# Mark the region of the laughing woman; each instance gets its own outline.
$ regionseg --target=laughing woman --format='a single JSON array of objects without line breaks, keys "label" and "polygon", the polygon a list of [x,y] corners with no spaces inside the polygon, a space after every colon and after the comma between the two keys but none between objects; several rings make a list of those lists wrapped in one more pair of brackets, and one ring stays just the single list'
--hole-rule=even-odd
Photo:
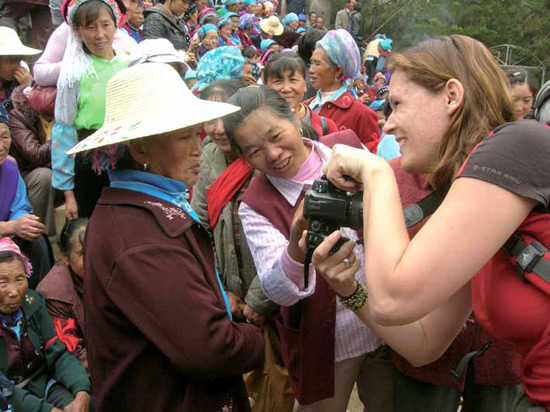
[{"label": "laughing woman", "polygon": [[[328,178],[344,190],[364,189],[364,238],[367,267],[368,298],[364,292],[354,308],[356,315],[376,331],[396,350],[417,367],[438,359],[463,327],[472,310],[485,331],[501,341],[512,343],[523,358],[521,378],[525,392],[508,405],[510,411],[550,411],[550,265],[549,261],[550,231],[550,131],[534,121],[513,122],[515,115],[504,74],[488,49],[476,40],[465,36],[449,36],[428,40],[394,57],[389,65],[392,72],[390,99],[393,111],[385,126],[386,132],[396,135],[402,154],[401,166],[406,173],[426,174],[430,188],[439,192],[445,199],[412,240],[408,236],[394,173],[387,163],[377,156],[344,148],[336,148],[326,170]],[[336,232],[314,252],[314,260],[338,294],[357,297],[362,289],[353,278],[358,263],[347,269],[340,265],[343,257],[340,252],[328,257],[328,252],[338,237]]]},{"label": "laughing woman", "polygon": [[[303,285],[304,256],[297,244],[303,230],[291,223],[301,214],[301,202],[305,191],[322,173],[322,167],[331,155],[330,145],[338,141],[362,147],[356,135],[348,131],[323,137],[317,142],[303,138],[298,121],[284,99],[275,91],[267,87],[250,86],[236,93],[228,102],[240,106],[242,111],[224,117],[224,128],[231,142],[232,148],[259,172],[241,198],[239,213],[245,235],[256,266],[263,290],[268,298],[282,306],[278,324],[283,355],[297,398],[296,411],[345,412],[353,386],[357,383],[359,395],[367,410],[382,412],[391,411],[391,365],[386,357],[386,349],[380,339],[346,310],[321,276],[313,276],[307,289]],[[357,253],[363,253],[360,246]]]}]

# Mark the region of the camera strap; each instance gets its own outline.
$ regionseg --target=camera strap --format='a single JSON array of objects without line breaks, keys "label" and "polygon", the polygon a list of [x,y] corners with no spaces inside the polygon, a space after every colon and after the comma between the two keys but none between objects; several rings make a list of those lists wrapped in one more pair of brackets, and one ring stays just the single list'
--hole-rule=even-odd
[{"label": "camera strap", "polygon": [[427,217],[433,214],[441,204],[443,200],[443,196],[439,192],[435,191],[424,198],[420,200],[416,203],[412,204],[402,210],[405,218],[405,222],[408,229],[409,228],[417,224]]}]

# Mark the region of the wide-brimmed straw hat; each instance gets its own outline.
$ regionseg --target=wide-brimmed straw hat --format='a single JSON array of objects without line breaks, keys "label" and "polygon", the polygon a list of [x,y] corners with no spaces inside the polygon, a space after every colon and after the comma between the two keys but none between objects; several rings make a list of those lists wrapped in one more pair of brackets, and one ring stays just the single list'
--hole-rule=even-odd
[{"label": "wide-brimmed straw hat", "polygon": [[157,63],[147,63],[128,68],[115,75],[108,83],[106,93],[106,113],[104,125],[97,131],[71,149],[67,154],[72,154],[111,145],[117,144],[144,137],[157,135],[186,128],[219,118],[239,110],[241,108],[226,103],[205,101],[194,96],[176,71],[167,64]]},{"label": "wide-brimmed straw hat", "polygon": [[280,21],[278,17],[274,16],[270,16],[270,17],[266,19],[262,19],[259,24],[262,31],[266,33],[274,36],[278,36],[282,34],[284,30],[284,28]]},{"label": "wide-brimmed straw hat", "polygon": [[24,45],[21,41],[16,31],[8,27],[0,27],[0,56],[22,56],[35,55],[41,53],[42,51],[37,49],[31,48]]}]

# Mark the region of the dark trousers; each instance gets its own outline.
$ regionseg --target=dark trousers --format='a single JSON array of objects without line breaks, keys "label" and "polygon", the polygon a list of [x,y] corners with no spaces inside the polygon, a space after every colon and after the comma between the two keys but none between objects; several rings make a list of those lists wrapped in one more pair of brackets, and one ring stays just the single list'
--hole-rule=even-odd
[{"label": "dark trousers", "polygon": [[78,208],[78,213],[79,217],[90,218],[101,195],[103,188],[109,186],[109,179],[107,173],[103,171],[99,176],[92,168],[92,158],[90,154],[84,153],[77,153],[75,160],[75,170],[74,192]]},{"label": "dark trousers", "polygon": [[373,56],[368,56],[365,62],[366,73],[368,77],[368,80],[369,84],[373,84],[374,76],[376,73],[376,67],[378,59],[377,57]]},{"label": "dark trousers", "polygon": [[33,4],[18,2],[6,2],[2,11],[1,17],[10,18],[17,21],[27,14],[30,14],[32,27],[31,32],[31,39],[30,39],[32,47],[44,50],[47,42],[55,27],[52,22],[51,14],[48,5]]},{"label": "dark trousers", "polygon": [[[464,398],[462,412],[517,412],[513,407],[514,401],[521,392],[521,385],[502,386],[482,385],[475,385],[472,372],[473,368],[469,368],[470,372],[467,377],[465,388],[463,394],[458,390],[446,387],[437,386],[410,378],[395,370],[394,383],[394,410],[401,412],[415,412],[419,411],[428,412],[456,412],[460,402],[460,397]],[[526,412],[528,410],[520,410]]]}]

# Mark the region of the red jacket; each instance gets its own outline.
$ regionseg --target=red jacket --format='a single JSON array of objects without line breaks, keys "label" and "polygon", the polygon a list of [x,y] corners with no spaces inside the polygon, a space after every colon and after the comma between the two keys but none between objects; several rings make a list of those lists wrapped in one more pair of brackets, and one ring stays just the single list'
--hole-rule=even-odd
[{"label": "red jacket", "polygon": [[[380,139],[379,132],[380,130],[377,116],[373,111],[360,102],[348,91],[335,100],[325,103],[321,109],[319,115],[329,118],[334,121],[340,130],[351,129],[358,135],[361,141],[371,152],[376,153],[376,148]],[[309,104],[312,99],[308,99],[304,104]]]},{"label": "red jacket", "polygon": [[239,28],[237,31],[237,33],[241,41],[243,48],[244,49],[251,46],[254,46],[251,36],[247,35],[243,30]]},{"label": "red jacket", "polygon": [[[478,385],[515,385],[520,383],[521,358],[510,344],[495,340],[484,331],[472,316],[447,350],[437,361],[422,367],[415,368],[405,359],[393,351],[391,356],[395,367],[403,374],[418,381],[430,383],[434,385],[464,390],[465,379],[467,372],[463,373],[462,378],[459,382],[453,379],[451,371],[456,368],[463,357],[470,352],[481,349],[489,340],[493,344],[482,356],[475,358],[469,366],[474,368],[474,383]],[[403,208],[417,202],[430,194],[431,190],[423,188],[425,180],[421,175],[405,173],[401,168],[401,157],[389,162],[395,173]],[[419,231],[429,218],[428,216],[416,225],[408,229],[411,239]]]}]

